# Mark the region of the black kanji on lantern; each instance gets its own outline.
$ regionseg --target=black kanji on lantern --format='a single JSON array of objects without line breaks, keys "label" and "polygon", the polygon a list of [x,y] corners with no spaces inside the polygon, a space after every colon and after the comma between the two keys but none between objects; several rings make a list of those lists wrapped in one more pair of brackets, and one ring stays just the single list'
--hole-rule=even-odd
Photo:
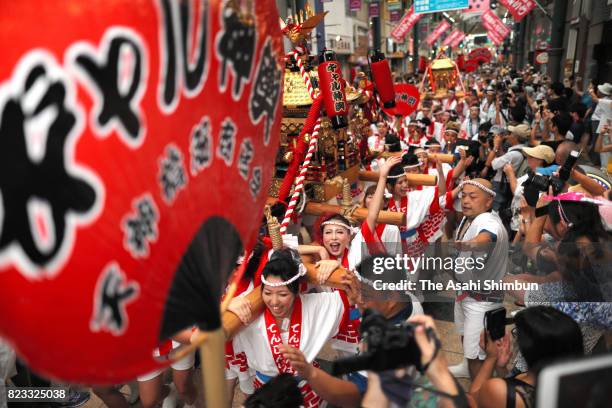
[{"label": "black kanji on lantern", "polygon": [[149,255],[149,242],[157,240],[158,234],[157,224],[159,217],[158,212],[152,199],[148,194],[138,200],[135,205],[135,213],[125,218],[123,225],[125,236],[124,242],[126,247],[134,257],[144,257]]},{"label": "black kanji on lantern", "polygon": [[222,122],[219,138],[219,144],[217,150],[217,155],[223,159],[227,166],[229,166],[232,164],[236,142],[236,138],[237,128],[235,124],[231,118],[227,118]]},{"label": "black kanji on lantern", "polygon": [[[30,54],[24,58],[15,72],[24,73],[22,82],[13,82],[0,89],[0,214],[0,256],[13,245],[19,247],[27,259],[20,255],[14,257],[22,269],[36,274],[44,272],[60,253],[64,260],[70,256],[70,251],[59,251],[67,245],[72,245],[78,221],[92,216],[98,196],[93,184],[94,178],[85,176],[85,171],[74,162],[75,139],[79,136],[77,123],[79,112],[76,106],[74,90],[64,78],[60,67],[48,56]],[[30,203],[39,202],[48,209],[45,221],[47,226],[41,230],[30,211]],[[34,126],[37,130],[30,130]]]},{"label": "black kanji on lantern", "polygon": [[[97,96],[97,103],[95,123],[103,134],[108,133],[114,122],[118,125],[118,132],[127,144],[135,146],[142,142],[144,131],[143,114],[140,110],[139,104],[143,94],[146,79],[145,77],[146,61],[144,61],[144,47],[140,39],[132,35],[112,33],[102,41],[106,43],[103,47],[105,55],[98,57],[94,51],[82,51],[77,54],[75,60],[76,66],[82,70],[89,78],[95,88]],[[122,54],[122,49],[130,49],[131,53]],[[127,87],[119,85],[124,83],[129,85]],[[120,66],[125,68],[120,70]]]},{"label": "black kanji on lantern", "polygon": [[166,202],[170,203],[173,202],[179,190],[185,187],[187,182],[181,153],[176,146],[171,145],[166,148],[166,157],[162,158],[160,164],[160,181],[162,189],[162,194]]},{"label": "black kanji on lantern", "polygon": [[240,174],[246,181],[248,177],[249,167],[251,162],[254,156],[254,148],[252,144],[250,139],[246,138],[242,141],[241,145],[238,160],[238,169]]},{"label": "black kanji on lantern", "polygon": [[258,166],[253,169],[251,179],[249,182],[249,188],[252,195],[254,199],[256,199],[261,189],[262,179],[262,170],[260,166]]},{"label": "black kanji on lantern", "polygon": [[342,101],[344,96],[342,92],[340,91],[335,91],[333,92],[332,93],[332,97],[334,100],[335,101]]},{"label": "black kanji on lantern", "polygon": [[207,117],[203,117],[200,123],[194,126],[192,131],[190,143],[191,165],[191,174],[195,175],[211,164],[212,156],[212,143],[210,119]]},{"label": "black kanji on lantern", "polygon": [[[159,0],[162,17],[160,51],[162,55],[160,67],[160,78],[159,97],[162,109],[167,113],[173,111],[178,104],[179,96],[182,92],[191,98],[201,91],[207,76],[209,61],[208,37],[210,29],[209,2],[205,0],[199,0],[199,15],[197,15],[192,1]],[[192,32],[197,32],[198,36],[192,36]],[[197,25],[191,21],[198,21]]]},{"label": "black kanji on lantern", "polygon": [[127,329],[128,321],[126,306],[135,299],[139,291],[139,287],[137,282],[127,282],[125,275],[119,268],[118,264],[112,263],[103,271],[98,281],[94,295],[94,312],[91,322],[91,327],[93,331],[108,331],[116,335],[121,335]]},{"label": "black kanji on lantern", "polygon": [[281,71],[278,67],[273,52],[271,40],[268,39],[263,49],[255,79],[255,83],[251,90],[250,101],[250,114],[253,122],[258,123],[265,113],[266,121],[264,133],[264,144],[267,145],[270,139],[270,127],[274,120],[279,99],[281,86]]},{"label": "black kanji on lantern", "polygon": [[255,54],[256,38],[256,27],[254,22],[248,23],[243,21],[236,10],[226,4],[223,10],[223,24],[224,28],[220,34],[217,44],[217,49],[218,57],[221,63],[219,82],[221,89],[226,90],[227,70],[228,64],[234,73],[234,85],[232,93],[234,99],[238,99],[241,94],[243,86],[243,82],[247,82],[250,77]]}]

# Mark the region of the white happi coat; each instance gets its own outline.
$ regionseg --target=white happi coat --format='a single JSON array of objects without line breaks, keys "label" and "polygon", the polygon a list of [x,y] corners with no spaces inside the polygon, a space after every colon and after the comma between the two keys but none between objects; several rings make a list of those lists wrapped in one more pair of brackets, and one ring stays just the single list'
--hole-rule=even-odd
[{"label": "white happi coat", "polygon": [[[424,228],[424,232],[429,242],[434,242],[443,235],[442,230],[445,220],[444,216],[436,222],[431,223],[429,222],[425,223],[430,217],[429,213],[434,201],[436,190],[435,188],[424,188],[421,190],[414,190],[407,193],[408,199],[408,210],[406,216],[406,228],[410,230],[420,226]],[[442,210],[446,207],[446,195],[442,195],[438,197],[438,204]],[[417,239],[414,235],[411,239]]]},{"label": "white happi coat", "polygon": [[[302,324],[300,344],[300,348],[309,364],[313,361],[328,340],[337,333],[345,314],[345,306],[339,292],[326,292],[324,293],[301,294],[302,306]],[[233,340],[233,345],[236,352],[244,351],[248,359],[249,367],[267,376],[276,377],[279,373],[271,351],[266,330],[264,313],[248,326],[236,335]],[[284,344],[287,344],[288,332],[284,331],[281,335]]]},{"label": "white happi coat", "polygon": [[[356,235],[351,242],[348,256],[349,268],[350,270],[354,270],[362,261],[370,255],[367,247],[366,242],[361,230]],[[400,231],[397,226],[386,224],[382,233],[380,239],[384,246],[388,255],[393,256],[402,254]]]}]

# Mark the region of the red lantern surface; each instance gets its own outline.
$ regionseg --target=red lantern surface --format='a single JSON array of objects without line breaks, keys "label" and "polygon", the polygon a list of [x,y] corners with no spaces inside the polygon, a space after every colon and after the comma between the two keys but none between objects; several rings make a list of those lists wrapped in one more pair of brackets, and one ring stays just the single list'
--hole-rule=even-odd
[{"label": "red lantern surface", "polygon": [[330,119],[334,130],[348,126],[347,114],[348,112],[348,105],[346,101],[344,80],[343,79],[340,65],[332,51],[326,50],[321,53],[319,57],[318,73],[319,81],[319,89],[323,96],[324,103],[326,114]]},{"label": "red lantern surface", "polygon": [[407,84],[394,84],[395,102],[395,108],[383,109],[386,113],[392,116],[400,116],[405,117],[410,115],[417,109],[420,99],[420,94],[417,87]]},{"label": "red lantern surface", "polygon": [[385,59],[385,55],[378,51],[371,57],[371,66],[373,81],[378,92],[384,108],[393,108],[395,105],[395,95],[393,81],[388,61]]},{"label": "red lantern surface", "polygon": [[3,56],[0,75],[0,335],[8,340],[32,369],[43,375],[79,383],[120,383],[163,366],[151,355],[160,342],[178,331],[196,325],[206,330],[219,327],[219,298],[241,248],[255,239],[262,215],[244,208],[263,208],[277,148],[282,105],[283,50],[275,3],[271,0],[254,1],[252,10],[229,9],[224,2],[61,0],[50,2],[23,0],[4,6],[0,27]]},{"label": "red lantern surface", "polygon": [[463,70],[468,73],[473,72],[477,70],[479,66],[479,64],[477,61],[470,59],[466,60],[463,65]]},{"label": "red lantern surface", "polygon": [[489,63],[492,59],[492,55],[490,51],[486,48],[478,48],[473,50],[468,54],[468,58],[472,60],[476,61],[479,63]]}]

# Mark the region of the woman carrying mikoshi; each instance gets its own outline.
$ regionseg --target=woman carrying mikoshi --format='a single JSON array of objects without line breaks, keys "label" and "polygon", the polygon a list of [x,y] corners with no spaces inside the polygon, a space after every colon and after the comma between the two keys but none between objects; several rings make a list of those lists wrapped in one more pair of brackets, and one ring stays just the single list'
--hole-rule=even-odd
[{"label": "woman carrying mikoshi", "polygon": [[[255,388],[281,373],[295,373],[294,369],[282,355],[284,345],[300,349],[308,361],[312,363],[327,341],[338,332],[340,328],[348,323],[350,306],[346,291],[352,299],[356,298],[354,279],[349,276],[344,279],[345,291],[304,294],[299,293],[300,282],[306,274],[306,270],[297,253],[288,248],[274,252],[264,269],[262,276],[262,296],[265,307],[264,313],[256,319],[233,339],[234,349],[245,352],[250,367],[256,371]],[[307,407],[321,407],[327,405],[312,390],[305,380],[300,380],[299,385]]]}]

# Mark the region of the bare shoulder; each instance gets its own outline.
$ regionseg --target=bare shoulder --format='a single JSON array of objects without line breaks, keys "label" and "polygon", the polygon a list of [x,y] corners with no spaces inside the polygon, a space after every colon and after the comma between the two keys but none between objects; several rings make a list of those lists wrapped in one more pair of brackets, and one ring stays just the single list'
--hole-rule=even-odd
[{"label": "bare shoulder", "polygon": [[482,408],[505,406],[506,394],[507,387],[505,381],[500,378],[493,378],[486,381],[480,389],[478,396],[478,406]]}]

